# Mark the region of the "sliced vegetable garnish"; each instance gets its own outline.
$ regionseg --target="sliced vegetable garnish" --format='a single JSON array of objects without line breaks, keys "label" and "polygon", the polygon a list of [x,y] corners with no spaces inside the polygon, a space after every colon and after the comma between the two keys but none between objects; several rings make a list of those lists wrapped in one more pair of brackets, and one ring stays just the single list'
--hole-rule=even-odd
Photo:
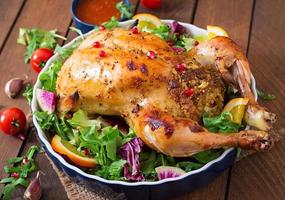
[{"label": "sliced vegetable garnish", "polygon": [[219,36],[229,37],[229,35],[222,27],[210,25],[207,25],[208,36],[209,38],[210,39],[214,37]]},{"label": "sliced vegetable garnish", "polygon": [[124,176],[127,180],[140,181],[144,180],[144,176],[142,175],[140,171],[140,167],[139,154],[142,150],[143,143],[141,139],[136,137],[137,138],[133,138],[132,140],[120,147],[119,153],[122,158],[127,161],[127,163],[124,167]]},{"label": "sliced vegetable garnish", "polygon": [[246,106],[248,103],[249,99],[247,98],[234,98],[228,102],[224,108],[224,111],[227,111],[231,113],[232,115],[232,122],[239,124],[241,124],[244,114]]},{"label": "sliced vegetable garnish", "polygon": [[147,13],[139,13],[132,17],[132,19],[138,19],[139,21],[138,27],[141,29],[142,29],[146,27],[149,29],[153,29],[157,28],[162,25],[163,25],[163,24],[159,18],[154,15]]},{"label": "sliced vegetable garnish", "polygon": [[77,148],[69,143],[69,142],[64,140],[57,135],[55,135],[52,140],[51,143],[52,148],[58,153],[66,156],[75,164],[79,166],[84,167],[91,168],[96,166],[97,164],[96,160],[93,158],[86,157],[82,152],[77,151]]}]

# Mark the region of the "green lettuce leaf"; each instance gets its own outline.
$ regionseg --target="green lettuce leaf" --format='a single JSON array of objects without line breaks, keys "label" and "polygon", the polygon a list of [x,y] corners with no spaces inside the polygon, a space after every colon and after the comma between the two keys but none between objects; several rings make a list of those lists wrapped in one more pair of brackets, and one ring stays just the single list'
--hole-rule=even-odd
[{"label": "green lettuce leaf", "polygon": [[226,112],[223,112],[219,115],[215,117],[207,117],[207,115],[204,115],[203,117],[203,121],[204,127],[208,129],[210,132],[221,133],[234,133],[239,131],[239,130],[242,126],[238,124],[231,122],[231,119],[232,117],[230,112],[224,111]]},{"label": "green lettuce leaf", "polygon": [[89,127],[94,126],[99,129],[101,126],[101,121],[99,120],[90,120],[86,111],[79,109],[78,111],[74,113],[72,119],[68,121],[72,127],[76,128],[79,127]]}]

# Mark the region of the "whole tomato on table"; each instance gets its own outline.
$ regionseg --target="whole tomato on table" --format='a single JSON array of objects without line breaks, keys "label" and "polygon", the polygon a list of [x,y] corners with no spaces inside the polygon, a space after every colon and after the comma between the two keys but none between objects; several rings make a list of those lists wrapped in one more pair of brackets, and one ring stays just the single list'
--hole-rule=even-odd
[{"label": "whole tomato on table", "polygon": [[161,0],[142,0],[142,3],[145,7],[153,9],[158,8],[161,6]]},{"label": "whole tomato on table", "polygon": [[45,48],[40,48],[36,50],[35,50],[32,55],[31,58],[30,63],[35,72],[39,73],[41,71],[45,64],[49,59],[51,57],[55,54],[54,53],[51,49]]},{"label": "whole tomato on table", "polygon": [[26,126],[26,117],[23,111],[18,108],[14,107],[6,109],[4,111],[0,113],[0,129],[5,133],[11,135],[16,135],[24,131],[24,130]]}]

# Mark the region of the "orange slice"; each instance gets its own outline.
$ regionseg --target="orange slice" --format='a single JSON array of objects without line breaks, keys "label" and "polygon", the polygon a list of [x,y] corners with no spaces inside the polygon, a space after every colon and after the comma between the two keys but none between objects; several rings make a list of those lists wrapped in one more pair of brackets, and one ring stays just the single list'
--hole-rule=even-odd
[{"label": "orange slice", "polygon": [[58,153],[66,156],[75,164],[81,167],[91,168],[96,166],[97,164],[95,159],[93,158],[86,157],[83,153],[77,151],[76,147],[72,145],[68,142],[62,139],[60,136],[56,135],[52,138],[51,144],[52,148]]}]

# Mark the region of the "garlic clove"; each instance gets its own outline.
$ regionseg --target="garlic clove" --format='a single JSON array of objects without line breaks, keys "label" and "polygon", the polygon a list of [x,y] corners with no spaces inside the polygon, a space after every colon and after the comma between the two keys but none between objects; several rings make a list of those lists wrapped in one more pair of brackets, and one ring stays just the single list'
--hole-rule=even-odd
[{"label": "garlic clove", "polygon": [[39,173],[38,171],[36,177],[32,180],[25,192],[24,195],[24,199],[27,200],[39,200],[41,198],[42,194],[41,184],[40,181]]},{"label": "garlic clove", "polygon": [[5,84],[5,91],[6,95],[10,98],[15,98],[21,91],[24,85],[24,80],[23,80],[19,78],[14,78],[10,80]]}]

